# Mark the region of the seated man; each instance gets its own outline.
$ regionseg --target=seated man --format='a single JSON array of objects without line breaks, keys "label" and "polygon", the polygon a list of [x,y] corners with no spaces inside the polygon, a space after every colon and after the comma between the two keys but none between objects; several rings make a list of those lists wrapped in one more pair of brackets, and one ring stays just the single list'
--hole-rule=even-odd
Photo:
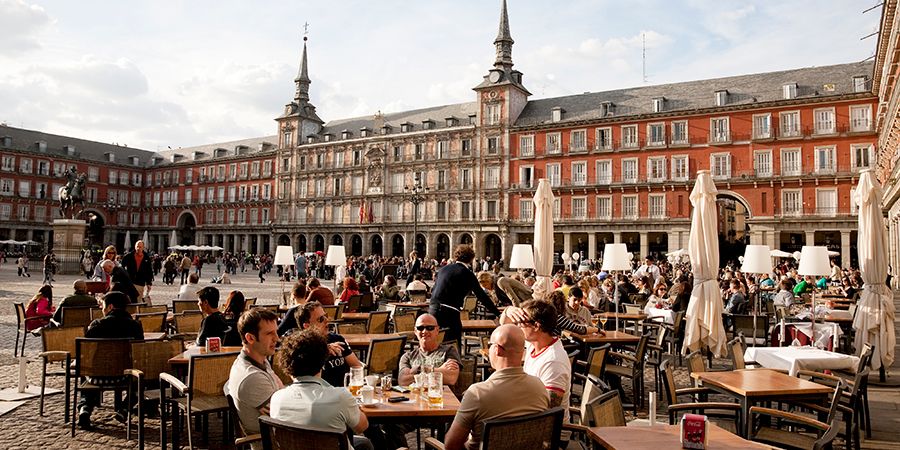
[{"label": "seated man", "polygon": [[571,367],[566,351],[558,337],[554,333],[556,326],[556,310],[550,303],[536,300],[532,300],[522,304],[522,310],[528,320],[517,323],[524,333],[526,354],[524,364],[524,371],[529,374],[540,378],[549,394],[550,402],[550,407],[563,406],[568,406],[571,382]]},{"label": "seated man", "polygon": [[299,307],[296,313],[296,318],[299,329],[312,329],[327,337],[329,355],[324,364],[321,377],[333,386],[343,386],[344,375],[349,372],[349,367],[363,367],[362,363],[341,335],[328,332],[328,317],[321,305],[317,302],[307,302]]},{"label": "seated man", "polygon": [[321,285],[320,281],[316,278],[311,278],[307,285],[308,291],[307,302],[317,302],[321,305],[331,306],[335,304],[335,295],[330,289]]},{"label": "seated man", "polygon": [[295,306],[291,306],[285,314],[278,327],[278,334],[283,337],[292,332],[298,327],[296,316],[297,311],[302,304],[306,302],[307,292],[306,285],[301,282],[296,283],[291,290],[291,298]]},{"label": "seated man", "polygon": [[[126,309],[126,305],[130,303],[130,298],[122,292],[113,291],[106,294],[103,299],[103,309],[104,317],[93,321],[88,327],[84,337],[90,338],[143,340],[144,336],[141,324],[132,318]],[[90,418],[94,408],[100,405],[101,395],[99,391],[84,391],[78,403],[79,412],[78,417],[78,424],[80,428],[87,430],[93,429]],[[112,377],[94,378],[87,380],[93,384],[102,385],[121,384],[124,380],[124,376],[120,377]],[[116,419],[123,422],[127,416],[127,409],[132,404],[134,399],[129,399],[126,405],[122,406],[120,399],[116,398],[115,405],[117,409]]]},{"label": "seated man", "polygon": [[551,406],[544,384],[539,378],[526,374],[522,367],[525,342],[524,332],[514,325],[508,324],[499,327],[493,331],[490,341],[489,356],[490,362],[495,371],[487,380],[471,385],[463,396],[460,407],[446,436],[445,443],[446,450],[477,450],[480,445],[484,421],[488,420],[514,417],[542,412]]},{"label": "seated man", "polygon": [[435,372],[443,373],[443,384],[450,386],[456,385],[462,363],[457,347],[447,344],[438,344],[438,337],[439,331],[437,320],[431,314],[422,314],[416,319],[415,333],[418,340],[418,346],[407,352],[402,356],[399,365],[398,385],[407,386],[413,383],[415,375],[422,371],[422,367],[428,365],[432,367]]},{"label": "seated man", "polygon": [[62,323],[63,308],[68,307],[96,307],[98,304],[96,298],[88,294],[86,281],[82,279],[78,279],[73,284],[74,294],[66,297],[59,304],[53,317],[53,321],[58,324]]},{"label": "seated man", "polygon": [[198,303],[199,308],[205,317],[202,320],[196,343],[201,346],[205,345],[207,338],[213,337],[217,337],[224,340],[226,334],[230,327],[227,323],[224,315],[219,310],[219,292],[217,288],[211,286],[207,286],[197,292],[199,298]]},{"label": "seated man", "polygon": [[[306,329],[290,335],[285,341],[277,355],[278,361],[294,379],[294,383],[274,393],[271,398],[270,415],[275,419],[302,425],[328,429],[343,433],[350,429],[355,433],[361,433],[368,428],[368,420],[348,390],[342,387],[335,387],[321,378],[323,367],[329,357],[328,340],[324,334],[314,329]],[[357,450],[374,448],[369,440],[362,436],[352,436],[352,447]]]},{"label": "seated man", "polygon": [[[273,312],[260,308],[253,308],[243,313],[238,320],[238,327],[242,342],[242,352],[233,363],[228,381],[224,389],[226,394],[231,394],[238,413],[242,428],[247,435],[260,432],[258,419],[260,415],[269,413],[269,401],[273,393],[282,388],[283,383],[274,372],[267,359],[276,353],[276,346],[279,340],[277,333],[277,315]],[[253,450],[262,449],[261,441],[252,445]]]},{"label": "seated man", "polygon": [[193,273],[188,276],[188,284],[182,284],[177,295],[177,300],[198,300],[197,291],[197,286],[199,282],[199,276],[195,273]]},{"label": "seated man", "polygon": [[405,290],[408,294],[409,291],[423,292],[427,293],[429,289],[427,284],[424,281],[424,277],[421,273],[417,273],[414,277],[413,281],[406,285]]}]

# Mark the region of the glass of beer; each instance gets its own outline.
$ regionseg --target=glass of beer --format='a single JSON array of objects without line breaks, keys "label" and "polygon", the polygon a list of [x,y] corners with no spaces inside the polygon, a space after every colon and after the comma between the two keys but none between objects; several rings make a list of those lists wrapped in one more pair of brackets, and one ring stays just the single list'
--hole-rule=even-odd
[{"label": "glass of beer", "polygon": [[351,367],[349,373],[345,374],[345,385],[348,389],[353,397],[358,398],[360,390],[364,384],[364,369],[361,367],[355,368]]},{"label": "glass of beer", "polygon": [[426,375],[426,389],[429,406],[433,408],[443,408],[443,396],[442,373],[438,372],[432,372]]}]

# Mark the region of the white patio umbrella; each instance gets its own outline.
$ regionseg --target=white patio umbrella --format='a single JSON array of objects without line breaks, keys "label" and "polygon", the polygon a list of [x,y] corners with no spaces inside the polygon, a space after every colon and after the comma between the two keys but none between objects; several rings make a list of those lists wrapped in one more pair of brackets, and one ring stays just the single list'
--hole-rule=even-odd
[{"label": "white patio umbrella", "polygon": [[770,255],[773,257],[782,258],[792,258],[793,256],[792,254],[781,250],[775,249],[774,249],[770,251]]},{"label": "white patio umbrella", "polygon": [[688,248],[694,279],[694,284],[686,314],[686,321],[685,337],[682,352],[686,354],[707,346],[716,357],[725,355],[726,335],[722,319],[723,305],[717,280],[717,272],[719,260],[719,254],[717,230],[717,212],[715,202],[717,190],[708,170],[700,170],[697,179],[689,198],[693,207],[692,220],[689,238]]},{"label": "white patio umbrella", "polygon": [[176,231],[172,229],[169,240],[169,248],[171,248],[177,246],[177,240]]},{"label": "white patio umbrella", "polygon": [[149,248],[149,234],[147,230],[145,230],[142,237],[142,241],[144,242],[145,248]]},{"label": "white patio umbrella", "polygon": [[888,246],[882,213],[882,189],[871,170],[865,170],[861,173],[858,186],[852,200],[859,206],[858,219],[858,238],[857,247],[860,271],[864,284],[858,303],[853,326],[856,330],[855,345],[857,352],[861,350],[864,343],[874,345],[875,349],[871,363],[872,370],[876,370],[882,367],[889,367],[894,363],[896,339],[894,326],[895,314],[892,291],[885,283],[887,275],[887,253]]},{"label": "white patio umbrella", "polygon": [[126,234],[124,242],[124,252],[130,252],[132,248],[132,244],[131,239],[130,230],[125,232],[127,233]]},{"label": "white patio umbrella", "polygon": [[533,199],[534,209],[534,261],[537,278],[535,283],[532,287],[534,299],[544,299],[552,290],[552,276],[554,232],[553,213],[554,196],[548,179],[540,179]]}]

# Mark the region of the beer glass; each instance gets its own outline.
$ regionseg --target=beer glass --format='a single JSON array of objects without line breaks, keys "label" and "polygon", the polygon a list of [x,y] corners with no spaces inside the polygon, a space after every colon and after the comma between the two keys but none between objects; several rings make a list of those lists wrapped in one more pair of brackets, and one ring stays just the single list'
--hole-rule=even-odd
[{"label": "beer glass", "polygon": [[349,373],[345,374],[344,380],[344,384],[348,389],[353,397],[358,397],[360,389],[364,384],[364,369],[361,367],[355,368],[351,367]]},{"label": "beer glass", "polygon": [[429,406],[433,408],[443,408],[443,396],[442,373],[438,372],[432,372],[426,375],[426,383],[427,389],[426,389]]}]

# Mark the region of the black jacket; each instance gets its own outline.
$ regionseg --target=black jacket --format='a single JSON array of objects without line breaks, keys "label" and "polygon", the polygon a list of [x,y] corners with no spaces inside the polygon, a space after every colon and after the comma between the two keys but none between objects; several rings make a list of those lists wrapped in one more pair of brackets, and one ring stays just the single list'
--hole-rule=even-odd
[{"label": "black jacket", "polygon": [[122,292],[128,296],[132,303],[137,303],[138,301],[139,294],[126,271],[121,267],[115,266],[110,274],[110,284],[111,286],[110,291],[117,291]]},{"label": "black jacket", "polygon": [[463,305],[465,297],[470,293],[474,294],[487,311],[499,316],[500,312],[480,285],[474,273],[464,264],[457,262],[447,265],[439,270],[430,301],[433,310],[437,310],[441,304],[460,309]]},{"label": "black jacket", "polygon": [[222,340],[224,345],[225,336],[230,327],[226,321],[224,315],[220,312],[217,311],[207,316],[202,320],[200,330],[197,339],[197,345],[205,345],[207,337],[218,337]]},{"label": "black jacket", "polygon": [[134,252],[129,252],[124,255],[121,262],[122,266],[126,271],[130,278],[133,284],[142,286],[151,285],[154,279],[151,257],[147,252],[144,252],[143,258],[139,267],[137,265]]},{"label": "black jacket", "polygon": [[99,338],[112,339],[127,338],[139,340],[144,340],[144,334],[142,325],[131,317],[131,316],[126,310],[118,309],[113,309],[107,315],[102,318],[94,320],[88,327],[84,337],[91,338]]}]

